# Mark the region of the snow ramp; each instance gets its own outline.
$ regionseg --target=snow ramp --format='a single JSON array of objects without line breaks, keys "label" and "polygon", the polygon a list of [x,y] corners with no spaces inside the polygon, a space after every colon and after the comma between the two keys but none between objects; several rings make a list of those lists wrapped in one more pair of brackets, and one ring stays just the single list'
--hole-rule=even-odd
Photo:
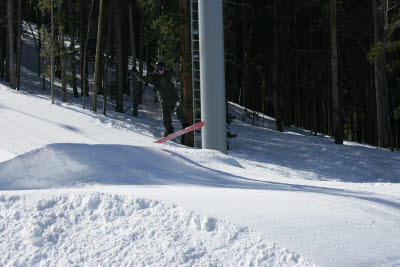
[{"label": "snow ramp", "polygon": [[187,148],[184,153],[178,153],[171,149],[154,147],[145,147],[121,145],[58,144],[50,144],[40,149],[32,151],[0,164],[0,190],[41,189],[76,186],[82,184],[131,185],[171,185],[188,184],[198,186],[205,186],[239,188],[257,187],[257,182],[212,169],[193,160],[199,154],[199,161],[205,157],[211,158],[214,164],[223,164],[232,167],[240,167],[236,160],[223,154],[210,151],[201,151]]}]

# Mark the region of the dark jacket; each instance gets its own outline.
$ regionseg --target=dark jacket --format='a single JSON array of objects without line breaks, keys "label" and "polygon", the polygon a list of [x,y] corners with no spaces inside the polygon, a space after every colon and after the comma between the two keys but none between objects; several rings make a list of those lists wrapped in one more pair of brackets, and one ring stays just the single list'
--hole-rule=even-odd
[{"label": "dark jacket", "polygon": [[179,99],[175,86],[172,81],[173,75],[173,71],[165,70],[164,74],[162,75],[155,73],[148,74],[147,76],[142,76],[138,73],[134,73],[135,77],[142,82],[150,84],[154,86],[157,91],[161,106],[168,105],[175,105]]}]

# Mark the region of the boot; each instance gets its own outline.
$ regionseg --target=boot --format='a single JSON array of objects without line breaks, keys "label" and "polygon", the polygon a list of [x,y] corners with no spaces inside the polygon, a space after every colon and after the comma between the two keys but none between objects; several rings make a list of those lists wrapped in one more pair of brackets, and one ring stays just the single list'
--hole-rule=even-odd
[{"label": "boot", "polygon": [[182,123],[181,126],[181,130],[186,128],[190,126],[189,123],[185,122],[186,123]]},{"label": "boot", "polygon": [[183,136],[182,134],[181,140],[181,144],[184,145],[185,145],[185,138],[186,134],[184,134]]},{"label": "boot", "polygon": [[165,137],[166,137],[171,134],[175,132],[173,131],[165,131],[163,135]]}]

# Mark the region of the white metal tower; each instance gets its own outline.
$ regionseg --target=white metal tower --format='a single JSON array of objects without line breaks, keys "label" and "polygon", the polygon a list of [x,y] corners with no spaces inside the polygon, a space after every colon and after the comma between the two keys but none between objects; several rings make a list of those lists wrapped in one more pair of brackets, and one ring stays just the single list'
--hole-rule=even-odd
[{"label": "white metal tower", "polygon": [[223,0],[198,0],[198,13],[200,60],[200,77],[201,99],[201,117],[205,124],[202,130],[202,148],[217,150],[226,154],[227,150],[226,129],[226,108],[225,85],[224,48],[223,10]]}]

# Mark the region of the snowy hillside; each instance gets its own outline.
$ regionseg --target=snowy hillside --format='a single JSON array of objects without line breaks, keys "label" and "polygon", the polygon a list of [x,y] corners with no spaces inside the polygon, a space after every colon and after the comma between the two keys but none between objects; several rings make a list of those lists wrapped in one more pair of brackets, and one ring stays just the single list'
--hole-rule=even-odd
[{"label": "snowy hillside", "polygon": [[[124,128],[120,122],[87,112],[79,112],[78,108],[68,104],[51,106],[43,98],[13,91],[0,84],[2,133],[1,154],[3,158],[13,158],[0,164],[0,215],[2,219],[0,237],[3,241],[0,246],[2,265],[60,265],[88,264],[94,266],[101,264],[124,265],[198,265],[235,265],[311,266],[310,261],[273,242],[247,227],[235,225],[225,220],[185,209],[184,205],[178,206],[161,202],[152,197],[137,197],[146,192],[138,185],[148,185],[148,189],[157,188],[161,185],[169,185],[177,190],[182,185],[205,187],[245,188],[250,187],[257,188],[254,182],[203,166],[202,161],[230,168],[242,168],[235,159],[216,152],[182,148],[175,145],[154,145],[147,131],[142,132],[141,126],[128,123]],[[127,143],[132,145],[52,144],[24,153],[24,151],[41,146],[47,142],[74,141],[96,143],[104,142]],[[112,187],[97,188],[98,184],[107,185],[120,185],[115,192],[101,192]],[[21,189],[48,189],[52,190],[8,191]],[[24,111],[17,109],[21,105],[25,107]],[[139,186],[133,190],[132,185]]]},{"label": "snowy hillside", "polygon": [[[284,133],[275,132],[272,119],[267,117],[253,125],[248,119],[242,120],[242,107],[230,104],[230,112],[237,117],[229,129],[239,137],[232,139],[228,156],[214,151],[185,148],[173,142],[160,145],[152,143],[163,133],[160,112],[157,107],[150,108],[151,96],[145,100],[138,117],[109,111],[107,117],[80,108],[80,101],[69,95],[70,103],[50,103],[48,91],[41,91],[40,80],[33,71],[34,64],[23,63],[22,92],[14,91],[0,82],[0,265],[11,266],[59,265],[168,266],[309,266],[315,264],[321,266],[400,266],[400,154],[349,142],[342,146],[334,145],[332,139],[322,136],[315,137],[300,129],[287,128]],[[23,58],[29,63],[34,55],[28,54]],[[29,48],[29,39],[25,33],[24,39]]]},{"label": "snowy hillside", "polygon": [[[125,265],[133,264],[224,265],[307,265],[311,262],[324,266],[351,265],[389,266],[399,264],[400,228],[400,187],[396,182],[400,178],[399,154],[353,144],[335,147],[329,139],[294,132],[278,133],[270,129],[253,126],[236,119],[230,129],[239,136],[232,140],[231,149],[227,156],[214,151],[187,149],[176,144],[156,145],[151,142],[155,140],[146,128],[143,116],[136,121],[128,114],[114,120],[82,110],[74,104],[50,104],[47,96],[12,91],[4,85],[0,85],[0,117],[2,133],[1,149],[4,162],[0,164],[0,186],[1,190],[0,213],[2,217],[1,236],[2,264],[70,264],[106,262]],[[19,189],[42,189],[25,191]]]}]

